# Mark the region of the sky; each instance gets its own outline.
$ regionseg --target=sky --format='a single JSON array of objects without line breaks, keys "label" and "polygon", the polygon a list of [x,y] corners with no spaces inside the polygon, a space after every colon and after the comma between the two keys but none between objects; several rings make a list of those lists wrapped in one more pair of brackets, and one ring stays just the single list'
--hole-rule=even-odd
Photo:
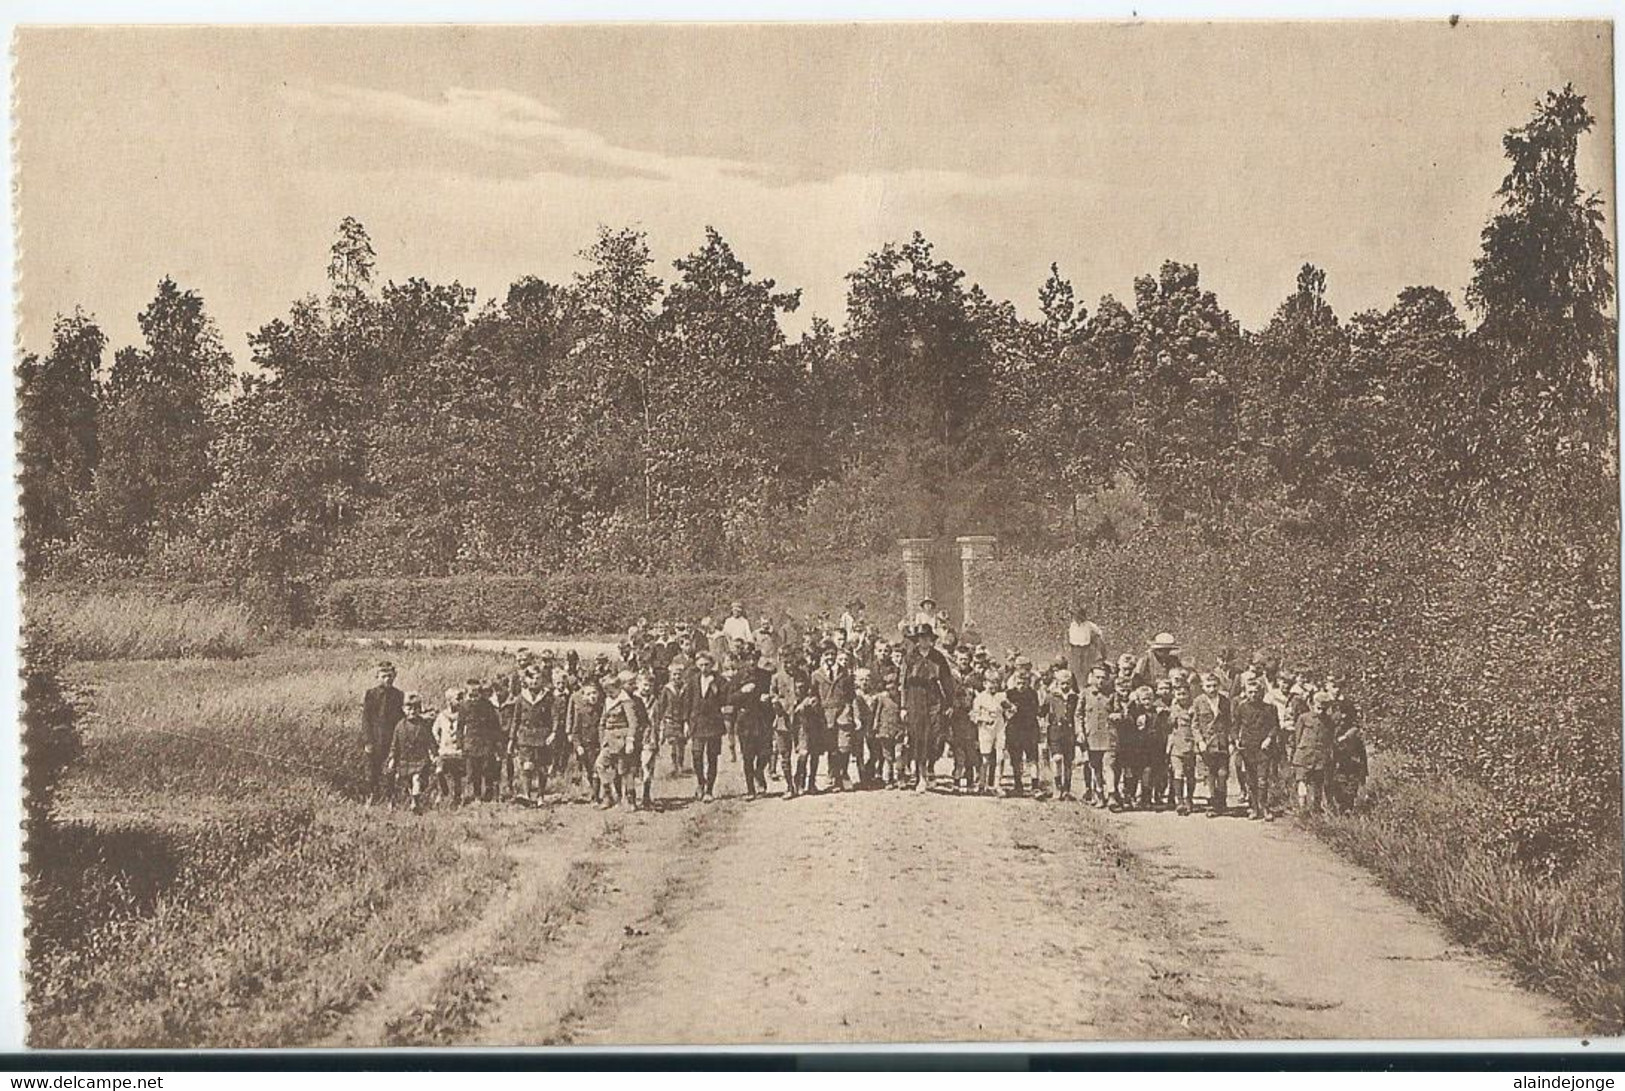
[{"label": "sky", "polygon": [[1460,303],[1505,166],[1500,140],[1548,90],[1573,82],[1600,121],[1582,149],[1581,181],[1613,199],[1611,28],[1602,23],[1463,21],[1459,22],[620,25],[534,27],[24,28],[18,32],[15,75],[22,346],[45,350],[53,316],[81,305],[101,322],[114,347],[139,341],[136,318],[165,274],[200,292],[239,364],[248,359],[247,335],[322,286],[336,223],[353,214],[372,234],[381,279],[457,280],[491,299],[524,274],[567,281],[600,224],[645,229],[663,275],[715,225],[755,274],[804,291],[792,333],[818,315],[842,322],[846,275],[880,244],[920,230],[975,283],[1035,316],[1037,291],[1055,261],[1091,311],[1104,293],[1130,300],[1133,280],[1169,259],[1198,263],[1204,284],[1249,328],[1265,324],[1307,260],[1328,271],[1328,299],[1342,316],[1388,304],[1409,284],[1438,285]]}]

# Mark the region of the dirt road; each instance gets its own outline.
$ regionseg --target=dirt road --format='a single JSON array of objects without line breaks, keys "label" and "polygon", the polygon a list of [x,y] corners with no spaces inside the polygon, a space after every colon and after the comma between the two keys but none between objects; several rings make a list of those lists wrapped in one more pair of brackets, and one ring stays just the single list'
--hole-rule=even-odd
[{"label": "dirt road", "polygon": [[[1559,1006],[1516,989],[1496,967],[1454,948],[1437,927],[1381,890],[1373,880],[1289,826],[1158,815],[1110,815],[1073,805],[881,791],[798,799],[739,800],[737,770],[724,756],[722,800],[710,806],[690,801],[690,780],[661,776],[661,811],[631,814],[566,803],[544,812],[503,811],[499,821],[535,824],[513,891],[350,1016],[325,1044],[580,1044],[1030,1041],[1252,1038],[1573,1036],[1578,1029]],[[479,809],[428,820],[482,821]]]}]

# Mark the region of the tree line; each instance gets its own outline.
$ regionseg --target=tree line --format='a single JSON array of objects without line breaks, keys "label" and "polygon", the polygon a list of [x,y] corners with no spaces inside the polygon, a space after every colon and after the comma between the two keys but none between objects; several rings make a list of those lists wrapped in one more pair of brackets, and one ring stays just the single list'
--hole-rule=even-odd
[{"label": "tree line", "polygon": [[1036,318],[990,296],[921,235],[880,246],[849,274],[843,325],[817,318],[791,338],[782,324],[801,296],[750,270],[716,229],[663,277],[641,231],[601,228],[568,283],[525,276],[483,304],[463,284],[381,280],[366,229],[347,217],[333,242],[325,293],[302,298],[250,336],[252,369],[237,370],[198,292],[164,278],[140,318],[141,344],[119,348],[104,368],[108,339],[83,309],[56,318],[49,350],[20,359],[21,468],[25,563],[30,574],[240,577],[293,588],[345,576],[500,572],[732,570],[887,549],[898,534],[990,531],[1035,548],[1126,536],[1144,521],[1192,523],[1218,537],[1266,529],[1325,539],[1384,524],[1403,529],[1456,525],[1487,509],[1539,504],[1617,520],[1616,364],[1613,259],[1599,197],[1576,177],[1577,143],[1595,124],[1582,96],[1564,87],[1502,139],[1509,167],[1461,308],[1438,286],[1406,286],[1390,306],[1340,318],[1327,303],[1328,271],[1309,264],[1263,329],[1244,330],[1190,265],[1171,260],[1134,282],[1132,300],[1104,297],[1090,311],[1057,266],[1038,289]]}]

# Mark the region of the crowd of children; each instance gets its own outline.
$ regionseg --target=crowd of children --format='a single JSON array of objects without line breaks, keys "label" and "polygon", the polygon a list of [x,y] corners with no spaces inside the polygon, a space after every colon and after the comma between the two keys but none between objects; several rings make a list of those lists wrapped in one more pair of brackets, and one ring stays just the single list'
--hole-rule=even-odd
[{"label": "crowd of children", "polygon": [[1230,813],[1232,796],[1251,818],[1269,820],[1292,794],[1303,812],[1350,807],[1366,777],[1366,753],[1355,707],[1336,677],[1284,668],[1277,657],[1260,651],[1240,670],[1227,652],[1203,670],[1185,664],[1171,634],[1159,632],[1143,654],[1108,658],[1098,628],[1075,620],[1067,654],[1039,666],[1014,647],[997,659],[971,630],[959,634],[929,599],[886,640],[854,602],[840,618],[750,622],[738,602],[721,622],[634,624],[619,648],[619,659],[519,650],[513,671],[448,690],[438,710],[395,687],[396,668],[385,661],[362,705],[369,799],[406,797],[413,809],[507,798],[538,805],[569,779],[601,807],[651,807],[657,766],[693,773],[696,799],[713,801],[722,749],[742,768],[748,798],[876,788],[1020,795],[1120,809],[1145,808],[1218,816]]}]

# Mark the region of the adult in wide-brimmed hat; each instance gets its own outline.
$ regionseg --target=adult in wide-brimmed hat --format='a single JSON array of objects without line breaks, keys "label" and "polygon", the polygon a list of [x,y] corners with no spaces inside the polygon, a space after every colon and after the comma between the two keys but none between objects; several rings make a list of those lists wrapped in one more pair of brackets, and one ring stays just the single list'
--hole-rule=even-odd
[{"label": "adult in wide-brimmed hat", "polygon": [[935,645],[935,630],[928,622],[912,626],[908,633],[911,639],[901,673],[903,718],[909,756],[913,759],[913,767],[904,778],[913,780],[918,791],[927,791],[931,783],[935,762],[941,751],[941,728],[952,697],[952,679],[945,659]]},{"label": "adult in wide-brimmed hat", "polygon": [[1135,686],[1154,685],[1167,677],[1174,668],[1183,667],[1176,639],[1170,631],[1160,631],[1152,638],[1145,653],[1136,661],[1133,676]]}]

